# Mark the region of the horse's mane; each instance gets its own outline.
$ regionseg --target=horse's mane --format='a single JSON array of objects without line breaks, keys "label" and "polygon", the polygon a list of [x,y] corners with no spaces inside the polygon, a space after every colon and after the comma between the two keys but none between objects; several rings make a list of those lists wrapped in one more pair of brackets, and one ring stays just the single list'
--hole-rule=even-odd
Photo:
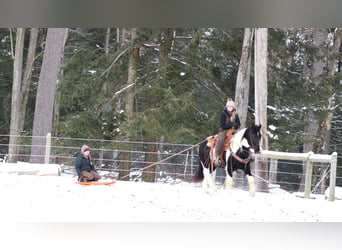
[{"label": "horse's mane", "polygon": [[244,135],[247,128],[245,128],[238,131],[238,132],[234,134],[232,139],[231,142],[231,147],[230,145],[232,152],[236,153],[242,146],[250,147],[249,146],[246,138],[243,138]]}]

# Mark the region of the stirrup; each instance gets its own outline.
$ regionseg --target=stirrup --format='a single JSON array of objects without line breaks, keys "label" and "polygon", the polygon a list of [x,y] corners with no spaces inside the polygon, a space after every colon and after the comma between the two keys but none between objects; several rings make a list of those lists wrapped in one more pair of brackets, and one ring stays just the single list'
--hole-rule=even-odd
[{"label": "stirrup", "polygon": [[215,167],[220,167],[222,162],[220,162],[222,161],[218,158],[214,160],[214,163]]}]

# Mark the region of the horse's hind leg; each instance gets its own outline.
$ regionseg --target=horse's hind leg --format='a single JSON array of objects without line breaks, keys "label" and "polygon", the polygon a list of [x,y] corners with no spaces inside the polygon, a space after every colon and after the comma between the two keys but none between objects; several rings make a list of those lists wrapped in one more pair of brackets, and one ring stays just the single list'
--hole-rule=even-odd
[{"label": "horse's hind leg", "polygon": [[254,177],[251,175],[247,175],[247,177],[249,185],[249,193],[251,197],[254,197],[255,195],[255,186]]},{"label": "horse's hind leg", "polygon": [[233,182],[233,178],[229,175],[227,173],[226,178],[226,189],[228,193],[228,195],[231,195],[232,194],[231,190],[232,191]]},{"label": "horse's hind leg", "polygon": [[232,195],[231,194],[233,183],[233,179],[229,172],[228,173],[227,167],[225,168],[226,172],[226,188],[228,195]]},{"label": "horse's hind leg", "polygon": [[203,184],[203,191],[207,193],[208,191],[208,187],[210,188],[212,192],[216,192],[217,190],[217,188],[215,182],[213,178],[214,175],[215,177],[215,170],[212,175],[211,173],[210,175],[209,169],[205,168],[203,168],[204,177]]}]

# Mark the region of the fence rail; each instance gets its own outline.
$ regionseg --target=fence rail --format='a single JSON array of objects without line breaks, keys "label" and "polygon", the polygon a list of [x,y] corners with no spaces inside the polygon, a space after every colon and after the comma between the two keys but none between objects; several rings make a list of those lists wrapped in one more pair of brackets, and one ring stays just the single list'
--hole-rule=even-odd
[{"label": "fence rail", "polygon": [[264,150],[260,154],[256,154],[255,157],[260,158],[279,159],[296,161],[297,160],[306,162],[306,167],[305,186],[304,197],[309,198],[310,196],[312,183],[313,163],[316,162],[326,162],[330,163],[330,173],[329,190],[329,194],[328,199],[332,202],[335,198],[336,172],[337,166],[337,152],[333,152],[331,155],[315,154],[313,152],[303,153],[288,153],[272,151],[268,151]]}]

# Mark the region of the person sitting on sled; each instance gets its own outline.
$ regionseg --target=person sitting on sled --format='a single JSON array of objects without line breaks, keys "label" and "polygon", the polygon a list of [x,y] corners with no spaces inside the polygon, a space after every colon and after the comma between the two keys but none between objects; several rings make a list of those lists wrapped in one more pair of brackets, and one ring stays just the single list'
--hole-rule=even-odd
[{"label": "person sitting on sled", "polygon": [[[240,120],[238,114],[237,114],[234,101],[230,98],[228,98],[225,106],[224,109],[220,115],[219,121],[220,127],[218,134],[217,142],[215,147],[214,156],[214,162],[215,166],[220,166],[222,162],[223,149],[224,143],[226,139],[227,131],[233,129],[238,130],[241,124],[240,125]],[[229,140],[232,138],[228,138]]]},{"label": "person sitting on sled", "polygon": [[81,154],[76,158],[75,163],[75,169],[78,176],[78,181],[82,182],[97,181],[102,178],[101,177],[97,172],[97,171],[92,161],[90,154],[90,150],[89,146],[85,145],[83,145],[81,149]]}]

